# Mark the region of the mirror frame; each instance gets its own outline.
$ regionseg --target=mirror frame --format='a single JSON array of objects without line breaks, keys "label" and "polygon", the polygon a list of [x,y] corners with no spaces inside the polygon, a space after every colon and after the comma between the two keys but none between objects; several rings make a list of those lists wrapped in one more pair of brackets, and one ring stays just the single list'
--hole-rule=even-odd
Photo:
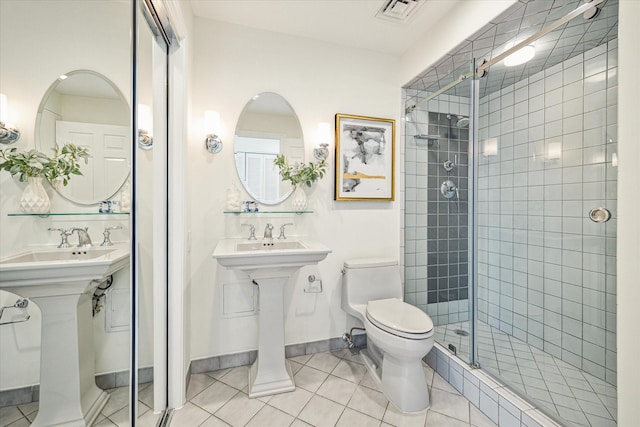
[{"label": "mirror frame", "polygon": [[[40,128],[42,120],[42,115],[43,109],[46,104],[49,97],[56,89],[60,80],[58,77],[49,87],[42,97],[36,114],[36,118],[34,130],[34,145],[36,149],[42,152],[42,143],[40,135]],[[79,206],[96,206],[103,200],[107,200],[111,199],[120,192],[130,178],[131,174],[131,158],[130,161],[129,171],[124,178],[122,183],[119,184],[113,193],[105,195],[101,200],[88,202],[89,201],[80,201],[68,196],[60,189],[53,185],[50,186],[63,198]],[[77,69],[63,74],[70,77],[76,74],[91,74],[109,84],[115,93],[119,95],[121,100],[129,109],[128,116],[131,116],[131,106],[127,99],[117,85],[110,79],[98,72],[87,69]],[[129,122],[127,126],[132,126]],[[131,137],[126,140],[130,141]]]}]

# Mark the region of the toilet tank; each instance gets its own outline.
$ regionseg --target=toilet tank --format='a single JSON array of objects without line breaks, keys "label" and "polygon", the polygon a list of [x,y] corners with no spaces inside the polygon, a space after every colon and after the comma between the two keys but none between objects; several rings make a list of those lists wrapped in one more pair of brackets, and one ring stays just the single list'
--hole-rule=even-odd
[{"label": "toilet tank", "polygon": [[353,315],[357,315],[355,307],[359,305],[366,305],[368,301],[372,300],[390,298],[398,298],[403,300],[402,285],[400,272],[397,260],[388,258],[358,258],[344,261],[344,274],[342,280],[342,309]]}]

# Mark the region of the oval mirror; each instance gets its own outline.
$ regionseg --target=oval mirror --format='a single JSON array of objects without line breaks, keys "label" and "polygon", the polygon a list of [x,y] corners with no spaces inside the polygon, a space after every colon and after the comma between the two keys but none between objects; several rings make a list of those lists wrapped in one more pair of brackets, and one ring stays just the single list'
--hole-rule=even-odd
[{"label": "oval mirror", "polygon": [[302,130],[295,111],[284,98],[275,93],[265,92],[255,96],[247,103],[240,116],[235,132],[234,149],[236,168],[241,182],[248,193],[257,201],[263,204],[272,205],[284,201],[292,191],[290,184],[280,180],[278,168],[272,164],[277,154],[285,154],[290,163],[304,162],[304,144]]},{"label": "oval mirror", "polygon": [[72,175],[67,187],[60,185],[56,190],[64,197],[75,203],[83,205],[92,205],[112,198],[128,178],[130,166],[130,110],[126,99],[114,83],[104,76],[96,72],[88,70],[76,70],[63,75],[52,84],[41,101],[37,115],[35,133],[35,144],[37,149],[50,156],[57,145],[61,146],[70,143],[87,148],[90,156],[86,165],[82,160],[80,168],[82,175]]}]

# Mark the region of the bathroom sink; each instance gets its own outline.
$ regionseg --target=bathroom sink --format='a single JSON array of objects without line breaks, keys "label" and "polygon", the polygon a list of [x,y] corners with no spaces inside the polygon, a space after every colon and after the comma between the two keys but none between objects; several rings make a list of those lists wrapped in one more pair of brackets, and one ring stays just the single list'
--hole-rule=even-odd
[{"label": "bathroom sink", "polygon": [[94,280],[99,280],[116,272],[129,264],[129,244],[118,244],[109,247],[71,248],[42,247],[26,251],[0,260],[0,289],[15,293],[28,298],[33,296],[54,295],[60,292],[67,292],[72,287],[77,287],[82,291]]},{"label": "bathroom sink", "polygon": [[91,426],[109,399],[109,394],[95,385],[95,357],[93,340],[92,309],[92,294],[104,278],[129,265],[130,252],[128,242],[106,247],[72,248],[41,247],[23,252],[0,260],[0,289],[31,299],[40,308],[41,320],[39,411],[31,427],[53,426]]},{"label": "bathroom sink", "polygon": [[305,238],[304,240],[295,239],[284,241],[273,240],[249,241],[245,239],[223,239],[219,241],[213,253],[213,257],[223,266],[227,268],[247,271],[260,269],[297,268],[307,265],[316,264],[324,259],[331,250],[317,241]]},{"label": "bathroom sink", "polygon": [[290,276],[303,266],[316,264],[325,259],[331,250],[320,243],[310,239],[301,239],[279,240],[267,239],[258,241],[243,239],[223,239],[219,241],[212,255],[225,268],[244,271],[259,289],[258,352],[256,360],[249,369],[248,396],[252,398],[293,391],[295,387],[293,372],[285,357],[284,324],[284,288]]}]

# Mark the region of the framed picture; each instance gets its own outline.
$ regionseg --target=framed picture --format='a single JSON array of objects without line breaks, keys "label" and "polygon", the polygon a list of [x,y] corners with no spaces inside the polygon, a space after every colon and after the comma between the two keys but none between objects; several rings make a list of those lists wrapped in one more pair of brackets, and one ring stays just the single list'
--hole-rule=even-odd
[{"label": "framed picture", "polygon": [[368,201],[394,201],[394,163],[395,141],[395,120],[343,114],[336,114],[335,118],[336,140],[336,155],[335,200]]}]

